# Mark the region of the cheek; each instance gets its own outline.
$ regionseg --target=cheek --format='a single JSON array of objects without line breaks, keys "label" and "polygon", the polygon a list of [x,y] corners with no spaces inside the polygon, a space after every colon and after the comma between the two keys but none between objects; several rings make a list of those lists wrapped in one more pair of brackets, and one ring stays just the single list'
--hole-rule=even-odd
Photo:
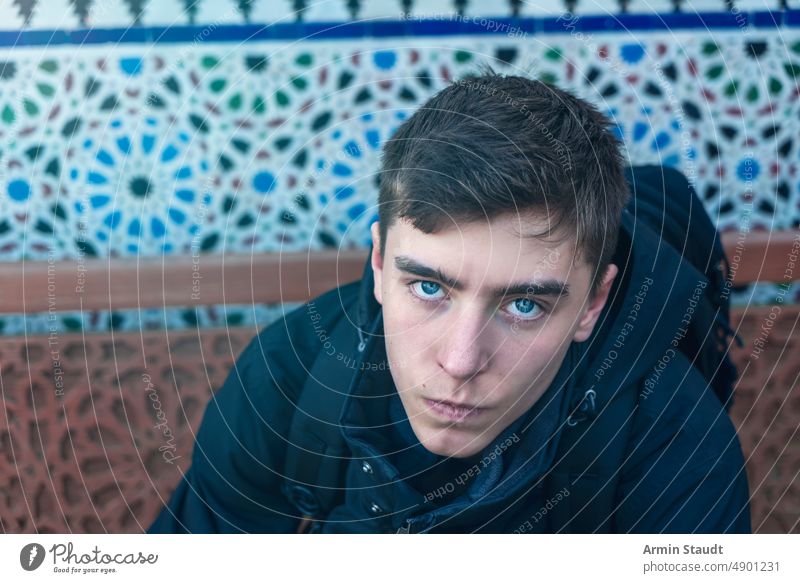
[{"label": "cheek", "polygon": [[399,339],[411,335],[418,341],[424,336],[430,323],[431,312],[420,305],[410,297],[408,291],[401,286],[392,286],[384,296],[383,313],[385,331]]},{"label": "cheek", "polygon": [[419,350],[430,342],[425,335],[426,328],[424,319],[420,319],[419,312],[408,305],[408,301],[404,298],[400,297],[395,293],[384,295],[383,314],[383,323],[386,349],[389,356],[395,363],[413,361],[419,358]]},{"label": "cheek", "polygon": [[495,362],[495,369],[505,381],[498,386],[510,387],[509,393],[517,393],[524,392],[531,384],[538,385],[550,377],[553,370],[557,370],[560,366],[569,343],[563,343],[563,336],[556,334],[546,334],[542,332],[537,337],[534,333],[534,339],[520,337],[508,338],[503,349],[499,350]]}]

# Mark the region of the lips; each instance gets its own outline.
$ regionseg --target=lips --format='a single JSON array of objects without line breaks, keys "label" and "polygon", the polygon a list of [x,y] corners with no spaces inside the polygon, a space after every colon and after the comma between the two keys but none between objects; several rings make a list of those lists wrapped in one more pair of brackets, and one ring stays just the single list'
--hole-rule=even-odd
[{"label": "lips", "polygon": [[430,411],[438,416],[453,422],[460,422],[470,418],[477,417],[487,410],[486,408],[478,407],[471,405],[458,404],[448,401],[442,401],[425,398],[424,400]]}]

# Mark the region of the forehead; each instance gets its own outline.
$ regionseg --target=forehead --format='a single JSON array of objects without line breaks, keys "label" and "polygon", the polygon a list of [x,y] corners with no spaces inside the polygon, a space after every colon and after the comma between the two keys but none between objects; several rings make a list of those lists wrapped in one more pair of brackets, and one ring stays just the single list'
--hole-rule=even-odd
[{"label": "forehead", "polygon": [[450,225],[435,233],[427,234],[415,228],[407,221],[398,221],[388,229],[386,245],[386,260],[396,269],[395,258],[401,256],[440,271],[473,290],[490,290],[520,281],[555,280],[569,283],[570,287],[580,289],[584,279],[588,288],[589,267],[580,261],[574,262],[575,239],[564,233],[550,234],[547,221],[536,216],[528,217],[506,215],[489,220]]}]

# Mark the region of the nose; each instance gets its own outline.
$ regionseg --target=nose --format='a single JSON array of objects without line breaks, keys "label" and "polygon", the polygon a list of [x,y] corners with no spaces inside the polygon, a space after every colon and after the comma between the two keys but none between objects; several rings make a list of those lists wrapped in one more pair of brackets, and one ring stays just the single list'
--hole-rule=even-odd
[{"label": "nose", "polygon": [[439,365],[448,374],[454,378],[464,380],[470,379],[485,370],[489,364],[490,345],[486,319],[477,311],[470,313],[463,311],[459,314],[455,314],[455,321],[449,324],[444,328],[437,356]]}]

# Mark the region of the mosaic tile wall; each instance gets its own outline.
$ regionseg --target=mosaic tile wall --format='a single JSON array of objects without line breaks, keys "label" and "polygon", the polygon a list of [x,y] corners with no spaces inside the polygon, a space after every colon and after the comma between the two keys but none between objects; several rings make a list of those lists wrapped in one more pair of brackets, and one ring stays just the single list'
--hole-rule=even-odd
[{"label": "mosaic tile wall", "polygon": [[566,11],[575,14],[651,14],[655,13],[772,10],[800,7],[800,0],[501,0],[0,0],[0,14],[7,29],[20,27],[58,29],[82,26],[102,27],[166,25],[173,26],[202,23],[239,24],[252,22],[327,21],[344,21],[360,19],[398,18],[401,13],[427,18],[453,14],[472,16],[502,16],[527,17],[556,16]]},{"label": "mosaic tile wall", "polygon": [[[693,182],[712,217],[722,229],[760,228],[774,230],[800,227],[799,118],[800,35],[797,28],[748,26],[726,30],[583,33],[563,18],[560,34],[493,34],[289,41],[206,42],[204,35],[189,43],[120,43],[104,45],[0,46],[0,258],[5,261],[57,258],[284,251],[368,245],[368,226],[375,218],[380,146],[425,99],[482,63],[552,81],[595,102],[614,119],[631,163],[662,163],[680,168]],[[64,315],[60,324],[68,330],[265,323],[281,313],[280,307],[226,307],[204,309]],[[65,15],[91,22],[91,7],[148,20],[127,2],[71,2]],[[2,334],[49,329],[43,318],[2,318]],[[755,286],[738,291],[736,303],[768,303],[776,292],[774,286]],[[25,19],[24,6],[31,7],[28,27],[45,26],[38,2],[16,2],[1,9]],[[203,2],[195,15],[180,9],[179,13],[196,21],[202,10],[237,4]],[[248,18],[252,20],[267,3],[253,2]],[[514,3],[493,3],[511,14]],[[791,297],[800,298],[800,286],[794,286]]]}]

